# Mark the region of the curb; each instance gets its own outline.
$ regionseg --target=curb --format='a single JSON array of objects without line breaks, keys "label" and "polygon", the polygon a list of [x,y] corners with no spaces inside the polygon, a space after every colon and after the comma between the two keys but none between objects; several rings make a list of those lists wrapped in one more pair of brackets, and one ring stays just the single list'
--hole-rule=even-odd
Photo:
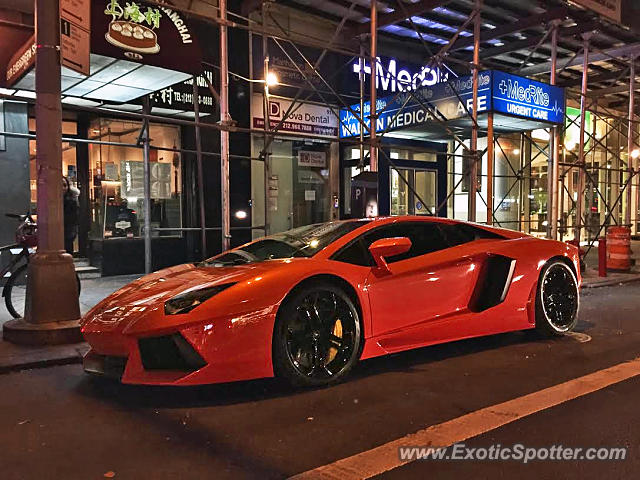
[{"label": "curb", "polygon": [[57,352],[45,351],[17,353],[12,355],[8,355],[0,358],[0,374],[4,374],[14,372],[31,369],[42,368],[74,364],[80,364],[85,353],[89,347],[78,346],[65,349]]},{"label": "curb", "polygon": [[21,371],[30,369],[43,368],[55,366],[60,366],[74,364],[80,364],[82,361],[82,356],[78,354],[78,355],[64,357],[30,361],[19,362],[7,364],[0,364],[0,374],[3,374]]},{"label": "curb", "polygon": [[640,281],[640,275],[635,275],[628,278],[621,278],[617,279],[605,280],[600,282],[596,282],[588,284],[583,283],[582,287],[583,289],[588,288],[596,288],[601,287],[612,286]]}]

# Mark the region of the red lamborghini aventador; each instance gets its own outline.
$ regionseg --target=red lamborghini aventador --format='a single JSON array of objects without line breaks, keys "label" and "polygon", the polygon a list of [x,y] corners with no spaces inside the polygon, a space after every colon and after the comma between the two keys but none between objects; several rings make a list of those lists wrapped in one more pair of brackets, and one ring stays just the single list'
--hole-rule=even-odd
[{"label": "red lamborghini aventador", "polygon": [[559,335],[576,326],[581,281],[577,248],[563,243],[538,239],[517,232],[444,219],[419,217],[395,217],[370,220],[350,220],[306,226],[263,238],[199,263],[172,267],[144,277],[119,290],[92,309],[83,319],[82,331],[91,349],[83,361],[86,372],[115,377],[126,383],[177,385],[191,385],[280,376],[297,385],[318,385],[336,382],[345,376],[358,360],[460,339],[533,328],[546,335]]}]

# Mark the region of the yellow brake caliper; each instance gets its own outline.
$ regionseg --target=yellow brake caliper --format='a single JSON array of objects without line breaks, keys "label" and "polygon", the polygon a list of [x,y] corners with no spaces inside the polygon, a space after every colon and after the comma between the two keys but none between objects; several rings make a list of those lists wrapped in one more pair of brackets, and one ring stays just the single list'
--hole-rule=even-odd
[{"label": "yellow brake caliper", "polygon": [[[337,319],[335,323],[332,331],[333,335],[339,338],[342,338],[343,334],[342,324],[340,319]],[[338,352],[338,348],[331,346],[329,350],[325,365],[331,363],[335,358]]]}]

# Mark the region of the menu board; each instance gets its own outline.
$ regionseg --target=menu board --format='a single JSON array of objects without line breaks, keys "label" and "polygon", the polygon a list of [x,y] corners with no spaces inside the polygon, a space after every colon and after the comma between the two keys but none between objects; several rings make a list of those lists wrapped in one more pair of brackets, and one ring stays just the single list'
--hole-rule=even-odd
[{"label": "menu board", "polygon": [[[121,162],[121,197],[144,197],[144,165],[142,161],[131,161],[127,160]],[[171,164],[158,162],[150,164],[150,180],[151,192],[150,197],[153,199],[166,199],[171,198]]]}]

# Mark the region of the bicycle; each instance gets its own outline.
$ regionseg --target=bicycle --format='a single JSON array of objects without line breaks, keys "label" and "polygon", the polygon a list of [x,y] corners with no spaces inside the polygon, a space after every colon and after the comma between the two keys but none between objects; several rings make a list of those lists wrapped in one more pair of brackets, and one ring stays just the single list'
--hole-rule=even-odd
[{"label": "bicycle", "polygon": [[[0,254],[5,251],[10,251],[20,249],[20,252],[12,258],[8,265],[0,271],[0,279],[4,279],[9,274],[2,291],[6,307],[10,314],[15,318],[20,318],[24,317],[26,302],[26,297],[28,266],[29,260],[32,253],[37,247],[37,223],[29,212],[25,215],[6,213],[4,216],[20,220],[20,223],[16,230],[16,243],[0,247]],[[77,273],[76,278],[78,289],[78,294],[80,294],[81,284]]]}]

